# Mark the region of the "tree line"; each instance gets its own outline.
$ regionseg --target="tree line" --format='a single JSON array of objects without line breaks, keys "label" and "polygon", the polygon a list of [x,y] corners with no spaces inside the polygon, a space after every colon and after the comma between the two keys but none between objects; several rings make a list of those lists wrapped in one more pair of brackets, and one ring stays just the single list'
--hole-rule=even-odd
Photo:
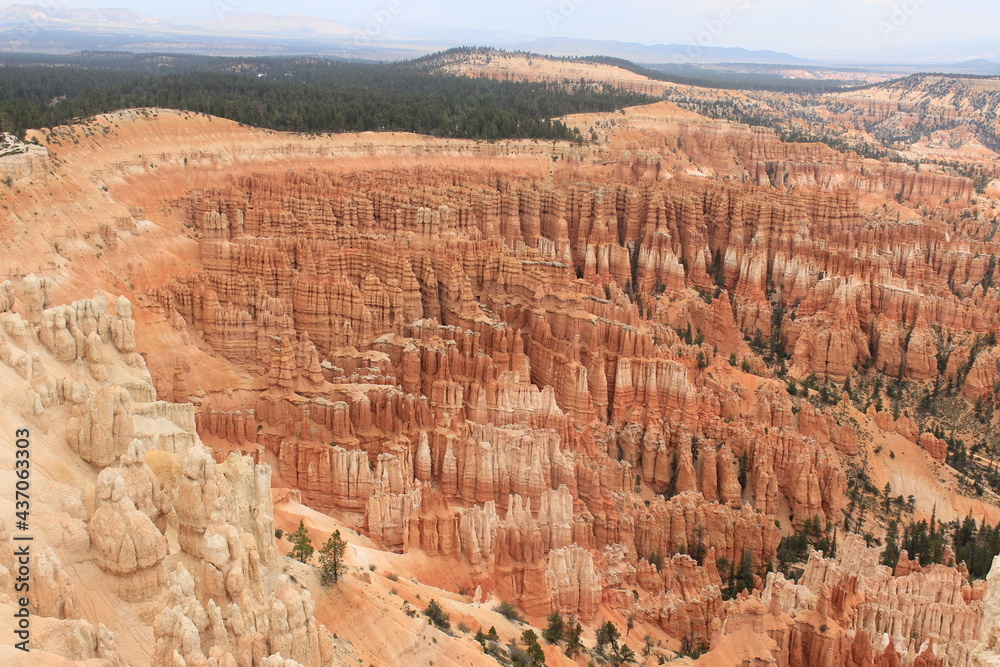
[{"label": "tree line", "polygon": [[492,140],[511,138],[529,138],[551,140],[581,140],[580,134],[555,118],[571,113],[606,112],[652,101],[648,96],[625,92],[606,85],[495,81],[427,72],[409,63],[360,63],[317,58],[241,58],[137,54],[87,53],[74,56],[0,57],[0,130],[23,134],[26,129],[56,126],[76,119],[123,108],[156,106],[211,114],[261,128],[314,133],[372,131],[405,131],[444,137]]},{"label": "tree line", "polygon": [[922,565],[944,562],[946,555],[945,545],[950,546],[957,563],[966,563],[970,578],[981,579],[988,575],[995,555],[1000,554],[1000,526],[990,526],[984,522],[979,525],[970,515],[962,521],[944,525],[932,516],[931,520],[905,523],[901,527],[899,522],[893,521],[888,528],[886,543],[881,560],[884,565],[895,567],[901,551],[906,550],[909,560],[919,560]]}]

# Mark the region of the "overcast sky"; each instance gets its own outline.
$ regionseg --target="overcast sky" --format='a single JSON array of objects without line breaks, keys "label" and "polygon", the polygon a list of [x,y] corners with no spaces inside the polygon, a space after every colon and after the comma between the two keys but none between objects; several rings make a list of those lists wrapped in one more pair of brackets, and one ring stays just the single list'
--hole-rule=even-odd
[{"label": "overcast sky", "polygon": [[[306,14],[355,25],[392,17],[384,32],[391,33],[391,22],[436,24],[464,28],[498,30],[537,36],[559,36],[655,43],[697,43],[783,51],[807,57],[859,50],[926,49],[929,43],[975,39],[999,41],[1000,3],[995,0],[500,0],[282,0],[170,0],[46,0],[42,2],[28,0],[22,4],[56,3],[63,7],[122,7],[167,20],[209,20],[230,11],[278,14]],[[996,56],[987,46],[976,46],[968,56]],[[0,0],[0,7],[14,3]]]}]

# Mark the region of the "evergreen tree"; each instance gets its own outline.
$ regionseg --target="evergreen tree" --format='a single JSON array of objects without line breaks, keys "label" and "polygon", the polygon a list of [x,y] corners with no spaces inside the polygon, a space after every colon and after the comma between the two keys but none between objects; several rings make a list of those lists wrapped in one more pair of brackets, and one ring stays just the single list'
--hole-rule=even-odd
[{"label": "evergreen tree", "polygon": [[549,643],[554,644],[564,639],[565,629],[565,624],[561,615],[558,611],[554,611],[548,615],[548,624],[546,628],[543,632],[543,636]]},{"label": "evergreen tree", "polygon": [[723,590],[723,595],[724,599],[733,599],[744,590],[753,590],[754,586],[754,577],[752,569],[752,557],[748,551],[744,551],[742,555],[741,561],[738,571],[730,564],[730,578],[729,586]]},{"label": "evergreen tree", "polygon": [[296,531],[290,536],[293,544],[290,554],[291,557],[303,563],[308,563],[313,554],[314,550],[308,531],[304,525],[304,521],[300,519],[300,523]]},{"label": "evergreen tree", "polygon": [[344,557],[347,545],[346,541],[341,538],[340,531],[336,530],[331,536],[319,552],[319,560],[321,572],[321,581],[325,585],[337,583],[341,574],[347,570],[344,561]]},{"label": "evergreen tree", "polygon": [[[29,128],[52,127],[80,117],[127,107],[167,107],[219,115],[249,125],[304,132],[351,131],[410,131],[439,136],[463,136],[471,138],[533,138],[583,141],[580,133],[551,118],[586,111],[607,111],[652,101],[648,96],[625,92],[609,86],[567,86],[557,82],[493,81],[429,72],[420,61],[393,63],[363,63],[313,59],[217,57],[177,55],[152,67],[147,54],[91,53],[72,56],[6,55],[0,65],[0,126],[20,134]],[[260,78],[247,70],[266,75]]]},{"label": "evergreen tree", "polygon": [[582,650],[583,646],[581,639],[583,630],[581,625],[578,621],[574,626],[572,623],[567,635],[567,643],[565,653],[568,657],[573,658]]},{"label": "evergreen tree", "polygon": [[611,621],[607,621],[600,626],[596,634],[597,648],[599,652],[604,653],[606,646],[610,645],[613,650],[617,650],[620,634],[615,625]]},{"label": "evergreen tree", "polygon": [[616,651],[614,662],[617,664],[623,664],[629,662],[636,662],[634,651],[629,646],[622,644]]},{"label": "evergreen tree", "polygon": [[545,655],[543,650],[538,641],[537,634],[531,629],[527,629],[522,634],[522,640],[525,645],[528,654],[531,659],[533,665],[545,665]]},{"label": "evergreen tree", "polygon": [[894,569],[898,562],[900,553],[898,544],[899,536],[899,526],[897,521],[891,521],[888,527],[886,539],[886,545],[882,552],[880,560],[881,564]]}]

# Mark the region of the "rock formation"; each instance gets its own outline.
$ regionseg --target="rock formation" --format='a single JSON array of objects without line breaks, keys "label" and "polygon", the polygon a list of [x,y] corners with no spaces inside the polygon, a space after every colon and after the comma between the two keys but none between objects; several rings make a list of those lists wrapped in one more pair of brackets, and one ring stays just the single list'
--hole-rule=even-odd
[{"label": "rock formation", "polygon": [[[154,665],[335,664],[345,644],[331,635],[340,618],[322,607],[340,593],[319,588],[314,568],[284,558],[275,529],[308,517],[313,538],[356,528],[373,569],[350,576],[345,599],[384,604],[379,557],[448,588],[457,620],[470,590],[514,603],[533,620],[557,610],[588,625],[630,619],[659,643],[658,651],[706,643],[716,658],[746,665],[969,665],[994,650],[992,596],[960,563],[923,564],[907,557],[891,572],[854,531],[882,543],[891,517],[998,520],[990,478],[1000,317],[991,206],[970,180],[942,168],[869,159],[817,143],[784,142],[771,130],[713,120],[665,103],[587,119],[604,139],[583,146],[439,141],[419,145],[401,137],[280,137],[165,112],[159,118],[103,120],[126,149],[79,136],[64,158],[94,179],[110,179],[115,214],[83,219],[65,234],[75,248],[114,237],[94,266],[130,289],[88,297],[54,271],[10,266],[0,285],[0,365],[12,408],[59,457],[44,466],[83,492],[45,507],[47,551],[38,551],[38,615],[67,623],[86,649],[56,652],[76,660],[116,655],[68,565],[96,561],[95,580],[141,610]],[[813,554],[778,575],[782,539],[817,530],[838,547],[835,559]],[[458,71],[476,76],[502,67],[515,79],[534,67],[513,56]],[[152,127],[195,127],[178,145],[161,143]],[[910,112],[859,102],[858,118]],[[735,93],[691,92],[690,101],[733,101]],[[397,596],[415,605],[416,589],[400,579]],[[30,219],[27,204],[11,200],[12,220]],[[474,608],[467,619],[485,625],[487,609]],[[145,127],[141,142],[116,125]],[[650,82],[628,77],[621,84],[644,90]],[[658,93],[681,90],[659,81]]]},{"label": "rock formation", "polygon": [[117,469],[109,468],[101,472],[97,481],[97,508],[90,522],[91,542],[100,568],[115,577],[116,591],[122,599],[130,601],[146,600],[157,594],[163,582],[162,561],[167,554],[166,541],[146,514],[138,510],[127,492],[127,481]]}]

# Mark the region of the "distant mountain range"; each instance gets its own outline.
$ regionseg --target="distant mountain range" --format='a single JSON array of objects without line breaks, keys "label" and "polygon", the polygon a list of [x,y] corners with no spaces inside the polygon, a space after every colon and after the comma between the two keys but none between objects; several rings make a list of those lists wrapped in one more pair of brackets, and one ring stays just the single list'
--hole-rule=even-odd
[{"label": "distant mountain range", "polygon": [[768,50],[754,51],[741,48],[713,47],[693,47],[689,45],[669,44],[646,45],[635,43],[605,40],[594,40],[554,37],[536,39],[518,44],[518,48],[534,52],[560,56],[574,56],[601,55],[622,58],[638,63],[709,63],[732,62],[768,64],[804,64],[809,61],[788,54]]},{"label": "distant mountain range", "polygon": [[936,69],[943,72],[951,72],[967,74],[1000,75],[1000,63],[985,59],[975,59]]},{"label": "distant mountain range", "polygon": [[220,21],[204,24],[204,27],[226,33],[247,33],[311,38],[324,37],[342,38],[355,36],[358,31],[348,26],[323,19],[302,15],[279,16],[257,13],[231,13]]},{"label": "distant mountain range", "polygon": [[[486,46],[558,56],[610,56],[646,65],[744,63],[785,66],[829,65],[836,61],[811,61],[782,52],[724,47],[696,47],[679,44],[646,45],[632,42],[555,37],[535,37],[487,29],[467,29],[399,21],[372,33],[359,26],[303,15],[275,15],[233,12],[217,20],[178,25],[125,9],[80,9],[19,4],[0,8],[0,52],[68,53],[84,50],[110,50],[227,55],[298,55],[309,54],[361,60],[404,60],[459,46]],[[902,74],[922,70],[972,74],[1000,75],[1000,64],[984,58],[960,62],[930,61],[914,53],[909,65],[903,65],[902,54],[888,69]],[[842,52],[837,62],[860,62],[861,52]],[[958,46],[949,43],[946,53],[959,53]],[[990,53],[985,44],[972,44],[982,53]]]},{"label": "distant mountain range", "polygon": [[19,4],[0,9],[0,51],[70,52],[85,49],[153,50],[254,55],[315,54],[374,59],[414,57],[460,45],[485,46],[529,51],[559,56],[603,55],[622,58],[642,63],[697,63],[740,62],[774,64],[795,64],[807,62],[791,55],[772,51],[753,51],[739,48],[699,47],[695,50],[685,45],[645,45],[636,43],[552,37],[542,38],[485,30],[473,30],[414,24],[394,26],[396,34],[365,32],[363,28],[307,16],[276,16],[252,13],[232,13],[217,21],[187,24],[174,24],[123,9],[92,9],[48,8]]}]

